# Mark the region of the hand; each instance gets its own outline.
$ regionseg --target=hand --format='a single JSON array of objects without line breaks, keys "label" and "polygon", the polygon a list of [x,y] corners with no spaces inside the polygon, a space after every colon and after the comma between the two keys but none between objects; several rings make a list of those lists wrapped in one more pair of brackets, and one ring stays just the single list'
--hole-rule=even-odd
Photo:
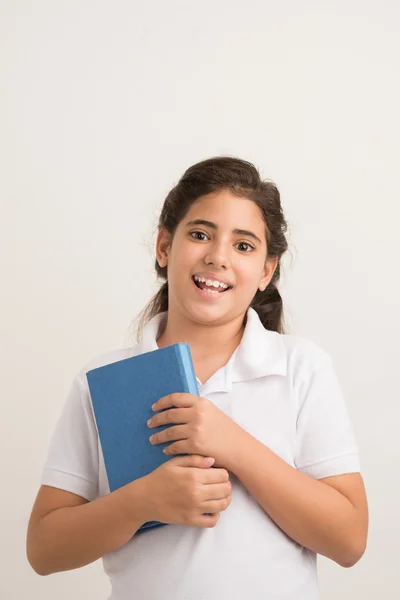
[{"label": "hand", "polygon": [[222,466],[230,471],[234,460],[234,455],[240,445],[240,437],[244,430],[211,402],[207,399],[186,393],[174,393],[158,400],[152,407],[154,411],[162,411],[152,417],[148,422],[150,428],[164,425],[179,424],[165,429],[151,436],[149,441],[153,444],[157,444],[174,441],[163,450],[166,455],[185,454],[195,454],[214,457],[216,466]]},{"label": "hand", "polygon": [[228,472],[224,469],[210,469],[215,459],[194,455],[189,456],[177,457],[167,461],[144,478],[146,485],[146,506],[147,520],[155,520],[163,523],[187,525],[207,528],[214,527],[219,520],[221,511],[226,510],[231,500],[231,486]]}]

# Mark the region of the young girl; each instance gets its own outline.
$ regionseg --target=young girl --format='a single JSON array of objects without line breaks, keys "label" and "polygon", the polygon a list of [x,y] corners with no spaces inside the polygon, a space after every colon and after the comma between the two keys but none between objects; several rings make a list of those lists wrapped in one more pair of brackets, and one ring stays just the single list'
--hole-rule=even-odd
[{"label": "young girl", "polygon": [[[166,281],[142,315],[142,340],[132,348],[113,351],[93,360],[77,374],[53,436],[27,532],[27,555],[31,566],[41,575],[78,568],[101,558],[111,581],[112,600],[242,600],[245,596],[256,599],[311,600],[318,598],[316,554],[323,554],[346,568],[355,564],[366,550],[368,512],[357,447],[348,413],[329,355],[310,341],[283,333],[282,301],[278,289],[281,258],[287,248],[286,225],[277,188],[270,182],[262,181],[256,168],[244,160],[219,156],[191,166],[167,196],[161,213],[156,248],[156,271]],[[86,378],[87,370],[179,342],[189,342],[201,395],[175,394],[160,399],[148,424],[151,444],[170,443],[166,450],[171,459],[150,474],[110,493]],[[154,520],[170,524],[135,535],[143,523]],[[152,428],[166,424],[173,425],[152,436]]]}]

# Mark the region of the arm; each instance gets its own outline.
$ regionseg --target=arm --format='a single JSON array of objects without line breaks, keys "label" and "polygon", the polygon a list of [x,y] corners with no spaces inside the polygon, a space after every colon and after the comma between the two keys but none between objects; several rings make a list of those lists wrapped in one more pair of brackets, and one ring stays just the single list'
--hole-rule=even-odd
[{"label": "arm", "polygon": [[291,466],[268,448],[241,428],[240,438],[235,445],[237,449],[227,467],[236,475],[262,507],[283,531],[302,546],[331,559],[344,567],[350,567],[358,561],[365,551],[368,526],[368,509],[363,481],[359,473],[354,473],[318,480],[312,478]]},{"label": "arm", "polygon": [[137,531],[147,519],[145,512],[145,492],[143,479],[139,479],[105,496],[91,502],[73,493],[47,486],[41,486],[34,506],[28,527],[26,551],[28,560],[34,570],[41,575],[48,575],[56,572],[69,570],[81,567],[93,562],[108,553],[124,545]]},{"label": "arm", "polygon": [[[355,564],[363,554],[366,546],[368,523],[368,510],[363,481],[359,473],[358,452],[346,405],[330,359],[323,356],[318,364],[296,383],[296,395],[299,400],[299,408],[296,421],[296,450],[294,458],[295,469],[206,399],[184,394],[173,394],[160,399],[152,410],[159,411],[149,422],[151,428],[173,423],[177,424],[151,436],[152,443],[174,442],[163,450],[169,455],[196,452],[205,456],[214,456],[217,464],[232,472],[245,486],[266,512],[287,535],[303,546],[324,555],[345,567]],[[340,474],[327,478],[327,472]]]},{"label": "arm", "polygon": [[175,458],[166,462],[149,474],[105,496],[89,502],[76,494],[45,486],[40,489],[32,514],[28,530],[27,548],[28,560],[37,573],[43,575],[77,568],[86,565],[119,548],[130,541],[142,524],[149,521],[157,521],[193,527],[214,527],[219,520],[220,512],[227,509],[230,503],[231,487],[226,469],[209,469],[214,460],[196,455]]},{"label": "arm", "polygon": [[77,568],[88,564],[124,545],[147,519],[143,515],[143,482],[139,480],[100,498],[98,489],[99,457],[98,437],[88,389],[83,387],[79,377],[75,377],[52,437],[45,466],[42,475],[41,486],[34,505],[28,527],[26,548],[28,561],[37,573],[43,575]]}]

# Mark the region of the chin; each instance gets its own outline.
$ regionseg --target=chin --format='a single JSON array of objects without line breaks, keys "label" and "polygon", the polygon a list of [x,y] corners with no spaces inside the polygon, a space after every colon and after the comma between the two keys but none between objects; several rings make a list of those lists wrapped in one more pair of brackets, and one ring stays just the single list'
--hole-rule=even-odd
[{"label": "chin", "polygon": [[206,306],[191,306],[186,308],[186,312],[190,313],[191,316],[195,322],[200,323],[208,324],[228,317],[231,311],[229,308],[218,306]]}]

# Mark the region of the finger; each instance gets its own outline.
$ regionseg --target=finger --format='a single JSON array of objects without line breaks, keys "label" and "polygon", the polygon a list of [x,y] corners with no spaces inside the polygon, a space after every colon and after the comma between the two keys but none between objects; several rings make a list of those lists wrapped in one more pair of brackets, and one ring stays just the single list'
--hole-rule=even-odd
[{"label": "finger", "polygon": [[212,500],[220,500],[231,496],[232,491],[230,482],[221,484],[207,485],[203,487],[202,492],[201,492],[205,502]]},{"label": "finger", "polygon": [[207,513],[211,513],[220,512],[225,510],[229,507],[231,500],[230,495],[229,497],[217,500],[213,500],[207,501],[201,505],[201,510]]},{"label": "finger", "polygon": [[152,411],[157,412],[168,408],[177,407],[192,407],[197,397],[191,395],[187,393],[174,393],[163,397],[159,399],[156,403],[152,405]]},{"label": "finger", "polygon": [[229,473],[226,469],[220,468],[214,468],[202,474],[202,483],[207,485],[208,484],[224,483],[229,481],[230,478]]},{"label": "finger", "polygon": [[174,462],[177,466],[184,467],[191,467],[196,468],[207,469],[213,465],[216,460],[212,457],[205,457],[200,455],[193,454],[189,455],[181,456],[173,458],[169,461],[170,463]]},{"label": "finger", "polygon": [[202,514],[195,518],[193,522],[193,526],[195,526],[205,528],[210,528],[215,527],[218,522],[220,518],[220,513],[216,512],[218,513],[210,514]]},{"label": "finger", "polygon": [[151,428],[155,428],[167,424],[174,423],[181,424],[188,423],[190,419],[191,415],[188,408],[176,408],[174,409],[170,409],[163,412],[158,413],[148,420],[147,424]]},{"label": "finger", "polygon": [[[180,454],[191,454],[193,453],[190,447],[189,439],[184,439],[179,441],[176,441],[169,445],[164,448],[163,451],[165,454],[170,456]],[[187,427],[186,425],[181,427]]]},{"label": "finger", "polygon": [[188,433],[187,425],[177,425],[179,426],[169,427],[161,431],[150,436],[149,440],[152,445],[155,445],[172,441],[179,440],[186,440]]}]

